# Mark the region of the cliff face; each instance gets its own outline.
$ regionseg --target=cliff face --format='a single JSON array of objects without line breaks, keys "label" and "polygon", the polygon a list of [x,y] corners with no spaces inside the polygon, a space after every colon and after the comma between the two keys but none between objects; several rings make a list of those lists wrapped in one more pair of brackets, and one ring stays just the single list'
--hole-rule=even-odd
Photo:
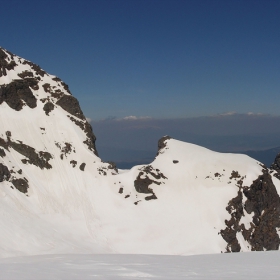
[{"label": "cliff face", "polygon": [[95,144],[95,136],[80,107],[76,98],[72,96],[67,85],[57,77],[47,73],[37,65],[0,48],[0,249],[0,256],[53,253],[86,252],[148,253],[159,254],[194,254],[279,249],[279,186],[277,163],[270,170],[249,156],[217,153],[195,145],[175,140],[168,136],[163,137],[158,144],[159,150],[154,161],[148,165],[136,166],[129,170],[118,170],[113,163],[104,163],[98,156]]}]

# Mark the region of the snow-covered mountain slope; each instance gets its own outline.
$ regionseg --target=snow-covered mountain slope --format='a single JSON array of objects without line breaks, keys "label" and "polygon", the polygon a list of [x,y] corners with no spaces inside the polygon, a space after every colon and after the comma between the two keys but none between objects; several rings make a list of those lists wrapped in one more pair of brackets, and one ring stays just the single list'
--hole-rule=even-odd
[{"label": "snow-covered mountain slope", "polygon": [[280,240],[278,234],[280,223],[279,217],[280,209],[280,182],[275,176],[279,171],[269,169],[250,157],[243,155],[217,153],[199,146],[164,137],[160,139],[158,155],[150,165],[135,166],[130,170],[118,170],[113,163],[105,163],[99,158],[95,145],[95,137],[90,126],[82,112],[76,99],[71,95],[67,85],[58,78],[48,74],[36,65],[0,48],[0,256],[7,256],[64,253],[134,253],[157,254],[194,254],[279,249]]}]

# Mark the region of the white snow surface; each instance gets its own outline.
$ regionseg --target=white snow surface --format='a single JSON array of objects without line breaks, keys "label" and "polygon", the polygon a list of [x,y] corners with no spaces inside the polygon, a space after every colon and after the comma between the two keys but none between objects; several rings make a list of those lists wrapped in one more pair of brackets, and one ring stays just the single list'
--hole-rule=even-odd
[{"label": "white snow surface", "polygon": [[[119,170],[118,174],[92,152],[83,142],[86,138],[86,133],[69,118],[69,114],[56,104],[54,99],[43,90],[43,85],[48,82],[53,89],[59,88],[64,94],[68,94],[59,81],[54,81],[52,75],[46,74],[40,81],[38,90],[31,89],[37,100],[37,107],[32,109],[25,105],[21,111],[15,111],[4,102],[0,106],[0,138],[7,140],[6,132],[10,131],[12,141],[29,145],[37,151],[49,152],[53,156],[50,160],[51,169],[42,169],[31,164],[23,164],[24,156],[11,148],[0,161],[21,178],[27,178],[29,186],[28,193],[24,194],[11,187],[11,182],[0,182],[0,257],[53,254],[96,254],[100,253],[135,254],[157,254],[180,255],[221,253],[225,251],[226,243],[218,232],[225,227],[225,222],[230,216],[226,210],[229,201],[238,195],[237,179],[231,177],[232,171],[237,171],[243,178],[243,186],[249,186],[262,172],[262,168],[256,160],[244,155],[218,153],[196,145],[171,139],[165,141],[166,145],[150,165],[154,172],[159,172],[166,176],[156,180],[149,174],[149,178],[159,182],[150,185],[158,199],[148,201],[144,199],[150,194],[139,193],[135,190],[134,183],[138,175],[146,166],[136,166],[129,170]],[[102,263],[102,256],[70,256],[37,258],[45,268],[58,257],[60,267],[65,266],[67,262],[77,262],[77,270],[84,258],[99,258]],[[21,77],[16,75],[24,70],[33,71],[28,64],[21,64],[0,80],[0,84],[6,84]],[[40,100],[49,97],[56,107],[47,116],[43,110],[44,102]],[[72,150],[61,157],[61,148],[70,142]],[[251,221],[251,215],[246,214],[242,219],[245,225]],[[245,241],[241,244],[243,252],[250,250],[250,246]],[[28,267],[28,260],[33,261],[38,257],[24,259],[22,265]],[[123,257],[113,255],[104,257],[113,260]],[[156,266],[156,257],[151,257],[152,265]],[[274,181],[278,191],[280,187],[279,180]],[[78,167],[85,162],[84,172]],[[69,162],[73,160],[78,163],[75,167]],[[131,267],[127,264],[128,271],[134,271]],[[160,259],[164,263],[169,257]],[[130,255],[122,260],[129,261]],[[22,175],[18,175],[18,170],[22,170]],[[81,120],[72,115],[77,122]],[[124,193],[118,193],[122,187]]]},{"label": "white snow surface", "polygon": [[185,256],[136,255],[70,255],[51,255],[0,259],[0,279],[7,280],[47,280],[51,279],[70,280],[87,280],[94,279],[115,280],[128,279],[132,280],[143,279],[151,280],[156,279],[176,280],[183,279],[215,280],[220,279],[244,280],[251,279],[257,280],[258,279],[278,280],[280,273],[280,252],[257,252],[207,255]]},{"label": "white snow surface", "polygon": [[[137,166],[128,171],[124,171],[117,175],[113,175],[108,170],[106,176],[100,176],[96,168],[105,165],[79,141],[78,131],[70,128],[71,123],[61,123],[62,127],[68,126],[60,135],[59,122],[49,124],[38,117],[18,128],[18,137],[12,131],[12,137],[33,145],[38,150],[52,151],[53,159],[49,161],[53,168],[49,170],[41,169],[32,165],[23,165],[20,160],[23,157],[13,150],[7,156],[11,161],[11,165],[17,165],[16,169],[22,169],[29,182],[30,187],[27,196],[11,188],[7,181],[0,191],[0,255],[4,256],[63,253],[100,252],[155,254],[188,254],[219,253],[225,250],[226,244],[218,233],[225,226],[224,220],[230,217],[225,208],[229,200],[236,196],[238,190],[234,180],[228,180],[232,171],[236,170],[242,175],[246,175],[245,183],[261,174],[261,167],[252,159],[246,156],[216,153],[198,146],[170,139],[167,146],[151,165],[159,169],[169,179],[162,179],[164,185],[151,184],[158,200],[145,201],[146,194],[140,194],[135,191],[134,182],[142,166]],[[77,152],[68,156],[66,160],[61,160],[53,139],[49,139],[51,134],[60,143],[69,139]],[[73,167],[68,163],[73,159],[79,163],[86,162],[85,172]],[[16,126],[19,119],[12,117],[6,122],[2,122],[3,126]],[[41,126],[50,132],[46,141],[38,128]],[[221,177],[214,177],[215,171],[225,175]],[[123,194],[118,194],[121,186],[124,190]],[[28,114],[24,115],[19,112],[22,118],[28,118]],[[173,164],[173,159],[179,160],[177,164]],[[32,130],[32,133],[24,134],[23,132]],[[9,109],[5,107],[0,114]],[[138,204],[133,203],[140,200]]]}]

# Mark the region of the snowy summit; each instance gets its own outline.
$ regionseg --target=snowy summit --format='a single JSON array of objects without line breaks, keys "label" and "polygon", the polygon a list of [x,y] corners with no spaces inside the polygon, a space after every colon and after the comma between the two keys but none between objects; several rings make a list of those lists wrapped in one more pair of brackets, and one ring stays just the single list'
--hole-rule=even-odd
[{"label": "snowy summit", "polygon": [[104,162],[99,158],[95,143],[96,138],[75,97],[72,96],[67,85],[57,77],[47,73],[37,65],[0,48],[0,237],[0,257],[6,257],[45,254],[96,253],[145,254],[175,254],[180,255],[231,252],[241,252],[279,249],[280,207],[280,176],[277,160],[271,170],[254,159],[244,155],[218,153],[196,145],[179,141],[166,136],[159,140],[159,149],[154,161],[147,165],[136,166],[129,170],[118,170],[114,164]]}]

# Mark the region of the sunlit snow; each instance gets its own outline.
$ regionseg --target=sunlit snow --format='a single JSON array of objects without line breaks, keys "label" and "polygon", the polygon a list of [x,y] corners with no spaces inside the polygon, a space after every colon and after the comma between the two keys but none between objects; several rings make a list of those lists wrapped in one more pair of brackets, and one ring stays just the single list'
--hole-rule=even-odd
[{"label": "sunlit snow", "polygon": [[[5,157],[0,157],[0,161],[14,174],[19,174],[28,181],[29,188],[26,194],[15,189],[7,179],[0,183],[0,279],[175,279],[265,279],[279,279],[279,252],[207,255],[203,256],[197,254],[211,254],[225,252],[227,244],[219,232],[225,228],[225,220],[231,216],[226,210],[229,201],[236,196],[239,189],[237,181],[231,176],[232,172],[238,172],[243,179],[243,186],[249,186],[262,172],[262,165],[255,160],[244,155],[218,153],[196,145],[172,139],[166,140],[155,159],[149,166],[155,172],[162,174],[151,183],[150,187],[157,199],[146,200],[151,193],[136,192],[135,181],[147,166],[136,166],[129,170],[114,170],[91,151],[85,143],[86,133],[75,122],[83,123],[87,122],[71,115],[56,103],[55,95],[51,96],[44,89],[44,84],[49,84],[52,89],[68,94],[64,87],[52,75],[46,74],[38,81],[38,89],[32,91],[37,100],[37,106],[32,109],[27,106],[18,111],[13,109],[4,101],[0,106],[0,136],[5,144],[10,139],[16,143],[22,143],[34,148],[38,152],[49,152],[52,157],[49,161],[51,169],[42,169],[32,164],[22,164],[26,157],[14,149],[7,149]],[[15,79],[21,79],[17,74],[27,70],[35,74],[28,64],[21,64],[23,60],[15,56],[18,66],[0,78],[0,85],[7,84]],[[236,235],[241,245],[241,251],[246,252],[252,249],[240,234]],[[47,115],[43,109],[46,97],[54,104],[54,109]],[[245,227],[249,225],[253,215],[245,213],[241,220]],[[62,155],[60,148],[67,144],[71,146],[71,150]],[[279,180],[273,179],[278,192],[280,187]]]}]

